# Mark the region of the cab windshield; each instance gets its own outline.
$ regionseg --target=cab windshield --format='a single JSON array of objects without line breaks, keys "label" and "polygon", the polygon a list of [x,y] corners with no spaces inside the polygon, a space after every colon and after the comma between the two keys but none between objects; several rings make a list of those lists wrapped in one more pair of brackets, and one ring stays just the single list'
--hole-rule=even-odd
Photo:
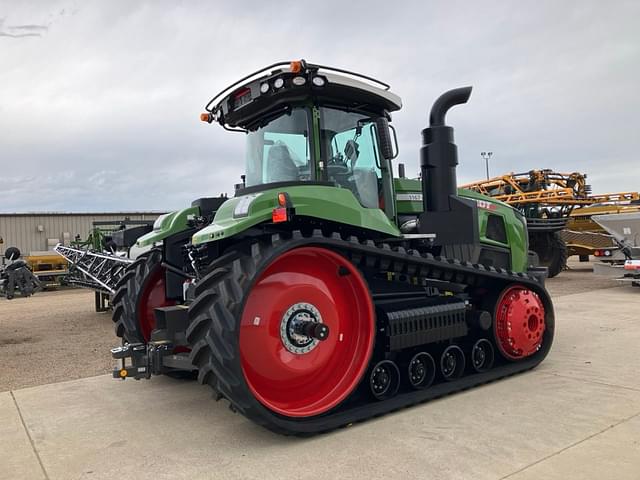
[{"label": "cab windshield", "polygon": [[311,171],[309,135],[310,125],[306,107],[294,108],[270,121],[268,124],[247,133],[246,162],[246,186],[252,186],[278,182],[311,180]]},{"label": "cab windshield", "polygon": [[378,150],[375,119],[360,113],[352,112],[326,107],[321,107],[321,150],[323,154],[323,158],[327,158],[327,178],[339,186],[350,190],[365,208],[379,208],[379,184],[381,180],[380,158]]}]

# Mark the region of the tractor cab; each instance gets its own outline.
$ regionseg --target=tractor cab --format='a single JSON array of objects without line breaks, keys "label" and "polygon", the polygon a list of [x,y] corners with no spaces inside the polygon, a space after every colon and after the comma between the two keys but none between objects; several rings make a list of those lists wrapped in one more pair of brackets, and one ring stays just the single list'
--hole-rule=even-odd
[{"label": "tractor cab", "polygon": [[393,184],[390,161],[398,152],[394,144],[395,136],[389,126],[390,112],[401,109],[401,99],[389,91],[389,85],[372,78],[344,70],[297,61],[275,64],[245,77],[220,93],[207,106],[208,113],[202,115],[203,121],[220,123],[225,129],[246,132],[245,178],[236,195],[262,191],[272,188],[308,184],[332,186],[349,190],[364,208],[383,208],[390,219],[394,219]]}]

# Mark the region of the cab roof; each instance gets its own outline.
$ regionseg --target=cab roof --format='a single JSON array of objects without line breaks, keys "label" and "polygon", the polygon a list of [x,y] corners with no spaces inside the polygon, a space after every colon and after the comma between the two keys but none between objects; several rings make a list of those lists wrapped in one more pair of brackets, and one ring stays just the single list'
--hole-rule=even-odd
[{"label": "cab roof", "polygon": [[201,115],[202,120],[212,123],[216,121],[226,128],[236,128],[247,129],[259,123],[265,116],[270,117],[272,113],[287,109],[291,105],[311,101],[318,104],[366,112],[371,114],[386,115],[403,107],[400,97],[390,91],[390,86],[385,83],[371,77],[341,69],[308,63],[301,59],[300,61],[276,63],[244,77],[219,93],[206,106],[207,113]]}]

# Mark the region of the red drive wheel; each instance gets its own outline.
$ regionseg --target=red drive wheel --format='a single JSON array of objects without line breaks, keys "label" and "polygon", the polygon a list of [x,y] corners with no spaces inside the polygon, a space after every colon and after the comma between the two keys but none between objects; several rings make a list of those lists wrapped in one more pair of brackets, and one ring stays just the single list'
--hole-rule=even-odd
[{"label": "red drive wheel", "polygon": [[520,285],[515,285],[504,290],[498,299],[495,316],[494,331],[497,345],[503,356],[510,360],[518,360],[529,356],[538,351],[542,343],[545,326],[545,310],[542,302],[536,293]]},{"label": "red drive wheel", "polygon": [[164,268],[159,267],[152,270],[145,282],[139,297],[137,312],[138,323],[145,342],[150,341],[151,332],[155,329],[156,323],[154,312],[154,308],[176,305],[175,301],[166,299],[165,277],[165,272]]},{"label": "red drive wheel", "polygon": [[241,319],[239,343],[243,373],[250,391],[264,406],[282,415],[293,417],[307,417],[321,414],[333,408],[348,396],[358,384],[366,370],[372,353],[375,331],[374,309],[367,285],[358,270],[347,259],[332,251],[318,247],[301,247],[287,252],[278,257],[259,275],[247,297]]}]

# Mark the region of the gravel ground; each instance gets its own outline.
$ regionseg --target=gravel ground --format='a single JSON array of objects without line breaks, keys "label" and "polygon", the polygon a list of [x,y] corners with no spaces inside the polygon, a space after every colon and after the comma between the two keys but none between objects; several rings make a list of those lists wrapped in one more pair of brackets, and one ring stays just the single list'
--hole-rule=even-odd
[{"label": "gravel ground", "polygon": [[[92,291],[79,289],[41,292],[29,298],[17,297],[10,301],[0,297],[0,392],[20,388],[98,375],[110,372],[114,365],[109,352],[110,348],[119,343],[114,333],[110,313],[94,313],[94,296]],[[569,269],[553,279],[547,280],[547,287],[553,297],[609,288],[627,288],[608,278],[594,275],[590,264],[570,260]]]},{"label": "gravel ground", "polygon": [[119,342],[113,330],[110,312],[97,314],[94,310],[94,293],[81,288],[55,291],[40,292],[28,298],[18,296],[9,301],[0,296],[0,391],[13,390],[19,388],[57,382],[102,374],[111,371],[112,365],[109,349]]}]

